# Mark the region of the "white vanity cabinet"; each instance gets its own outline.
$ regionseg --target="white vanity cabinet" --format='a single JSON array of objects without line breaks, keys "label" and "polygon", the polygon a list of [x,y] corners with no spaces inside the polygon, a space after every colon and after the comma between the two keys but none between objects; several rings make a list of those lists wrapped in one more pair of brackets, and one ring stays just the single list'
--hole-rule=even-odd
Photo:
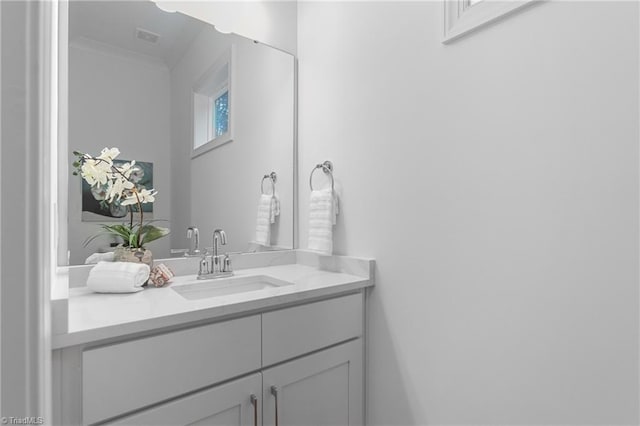
[{"label": "white vanity cabinet", "polygon": [[91,424],[199,389],[260,369],[260,315],[252,316],[205,325],[86,350],[82,352],[82,423]]},{"label": "white vanity cabinet", "polygon": [[353,293],[303,304],[281,306],[218,322],[133,338],[123,341],[100,342],[59,349],[54,352],[54,422],[65,425],[86,424],[142,425],[245,425],[249,426],[362,425],[364,408],[364,289]]},{"label": "white vanity cabinet", "polygon": [[[363,339],[349,340],[363,335],[363,298],[360,293],[319,302],[270,312],[262,314],[263,388],[263,425],[268,426],[342,425],[363,425]],[[307,353],[312,354],[280,364],[276,363]],[[263,366],[275,365],[271,369]]]},{"label": "white vanity cabinet", "polygon": [[108,425],[131,426],[166,425],[251,426],[362,425],[363,396],[362,391],[362,347],[361,338],[262,371],[234,381],[183,397],[108,423]]},{"label": "white vanity cabinet", "polygon": [[363,425],[363,392],[362,339],[358,339],[334,347],[263,371],[263,426],[356,425]]},{"label": "white vanity cabinet", "polygon": [[262,378],[260,372],[246,377],[196,393],[120,419],[107,425],[168,426],[202,425],[213,426],[258,426],[261,418],[260,407],[260,401]]}]

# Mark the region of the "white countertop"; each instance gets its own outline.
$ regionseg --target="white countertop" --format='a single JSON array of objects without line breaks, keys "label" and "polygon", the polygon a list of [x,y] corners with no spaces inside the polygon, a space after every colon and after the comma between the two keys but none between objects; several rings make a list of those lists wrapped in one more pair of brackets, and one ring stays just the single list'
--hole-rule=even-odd
[{"label": "white countertop", "polygon": [[[66,332],[53,335],[53,349],[81,344],[193,322],[260,311],[282,305],[320,298],[360,289],[373,285],[373,280],[369,272],[372,268],[355,267],[358,276],[349,273],[324,271],[311,254],[303,252],[297,256],[306,264],[298,263],[242,269],[235,272],[235,276],[265,275],[293,284],[260,290],[195,300],[188,300],[172,289],[188,279],[195,279],[195,275],[181,277],[161,288],[149,287],[137,293],[119,294],[97,294],[84,287],[70,288],[68,298],[68,323]],[[331,264],[353,265],[353,259],[347,258]]]}]

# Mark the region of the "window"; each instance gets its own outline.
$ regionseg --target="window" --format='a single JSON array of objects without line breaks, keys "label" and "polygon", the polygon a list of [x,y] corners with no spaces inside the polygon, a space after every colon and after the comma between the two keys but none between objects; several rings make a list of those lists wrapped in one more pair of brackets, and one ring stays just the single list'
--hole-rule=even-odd
[{"label": "window", "polygon": [[215,130],[214,133],[214,137],[219,137],[223,135],[228,132],[229,122],[229,118],[228,99],[229,95],[228,88],[225,86],[221,93],[216,98],[214,102],[214,110],[212,123]]},{"label": "window", "polygon": [[206,71],[193,88],[193,134],[192,157],[195,157],[233,140],[233,113],[232,68],[233,47],[224,54]]},{"label": "window", "polygon": [[443,43],[448,43],[480,27],[484,26],[520,9],[526,6],[539,2],[541,0],[521,0],[503,1],[481,0],[443,0],[444,4],[444,26]]}]

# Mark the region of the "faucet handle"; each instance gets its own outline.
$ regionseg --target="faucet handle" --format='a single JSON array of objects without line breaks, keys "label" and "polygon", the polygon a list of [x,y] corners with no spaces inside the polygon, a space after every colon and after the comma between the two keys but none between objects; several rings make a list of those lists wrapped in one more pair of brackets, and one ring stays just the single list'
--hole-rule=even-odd
[{"label": "faucet handle", "polygon": [[207,274],[210,271],[209,266],[207,261],[206,256],[202,256],[202,257],[199,263],[199,270],[198,274],[199,276]]},{"label": "faucet handle", "polygon": [[223,262],[223,272],[232,272],[231,260],[229,254],[225,254],[225,256]]}]

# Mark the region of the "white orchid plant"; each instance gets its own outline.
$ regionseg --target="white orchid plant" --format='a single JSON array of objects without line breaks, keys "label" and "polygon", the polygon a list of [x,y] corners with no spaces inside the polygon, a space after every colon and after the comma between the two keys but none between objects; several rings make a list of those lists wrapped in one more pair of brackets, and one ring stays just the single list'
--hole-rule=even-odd
[{"label": "white orchid plant", "polygon": [[[73,175],[79,175],[91,186],[94,196],[98,193],[102,194],[103,201],[109,204],[116,203],[127,208],[130,216],[129,224],[101,225],[103,232],[86,239],[85,246],[94,239],[102,235],[110,235],[122,238],[124,247],[139,248],[143,249],[145,244],[165,236],[169,234],[169,229],[153,225],[153,221],[144,222],[143,203],[154,203],[157,190],[137,186],[134,182],[134,177],[138,170],[134,161],[122,164],[115,164],[114,160],[120,153],[119,148],[104,148],[99,156],[95,157],[88,154],[76,151],[72,152],[77,159],[73,163],[74,170]],[[139,212],[139,222],[134,223],[134,215],[135,211]]]}]

